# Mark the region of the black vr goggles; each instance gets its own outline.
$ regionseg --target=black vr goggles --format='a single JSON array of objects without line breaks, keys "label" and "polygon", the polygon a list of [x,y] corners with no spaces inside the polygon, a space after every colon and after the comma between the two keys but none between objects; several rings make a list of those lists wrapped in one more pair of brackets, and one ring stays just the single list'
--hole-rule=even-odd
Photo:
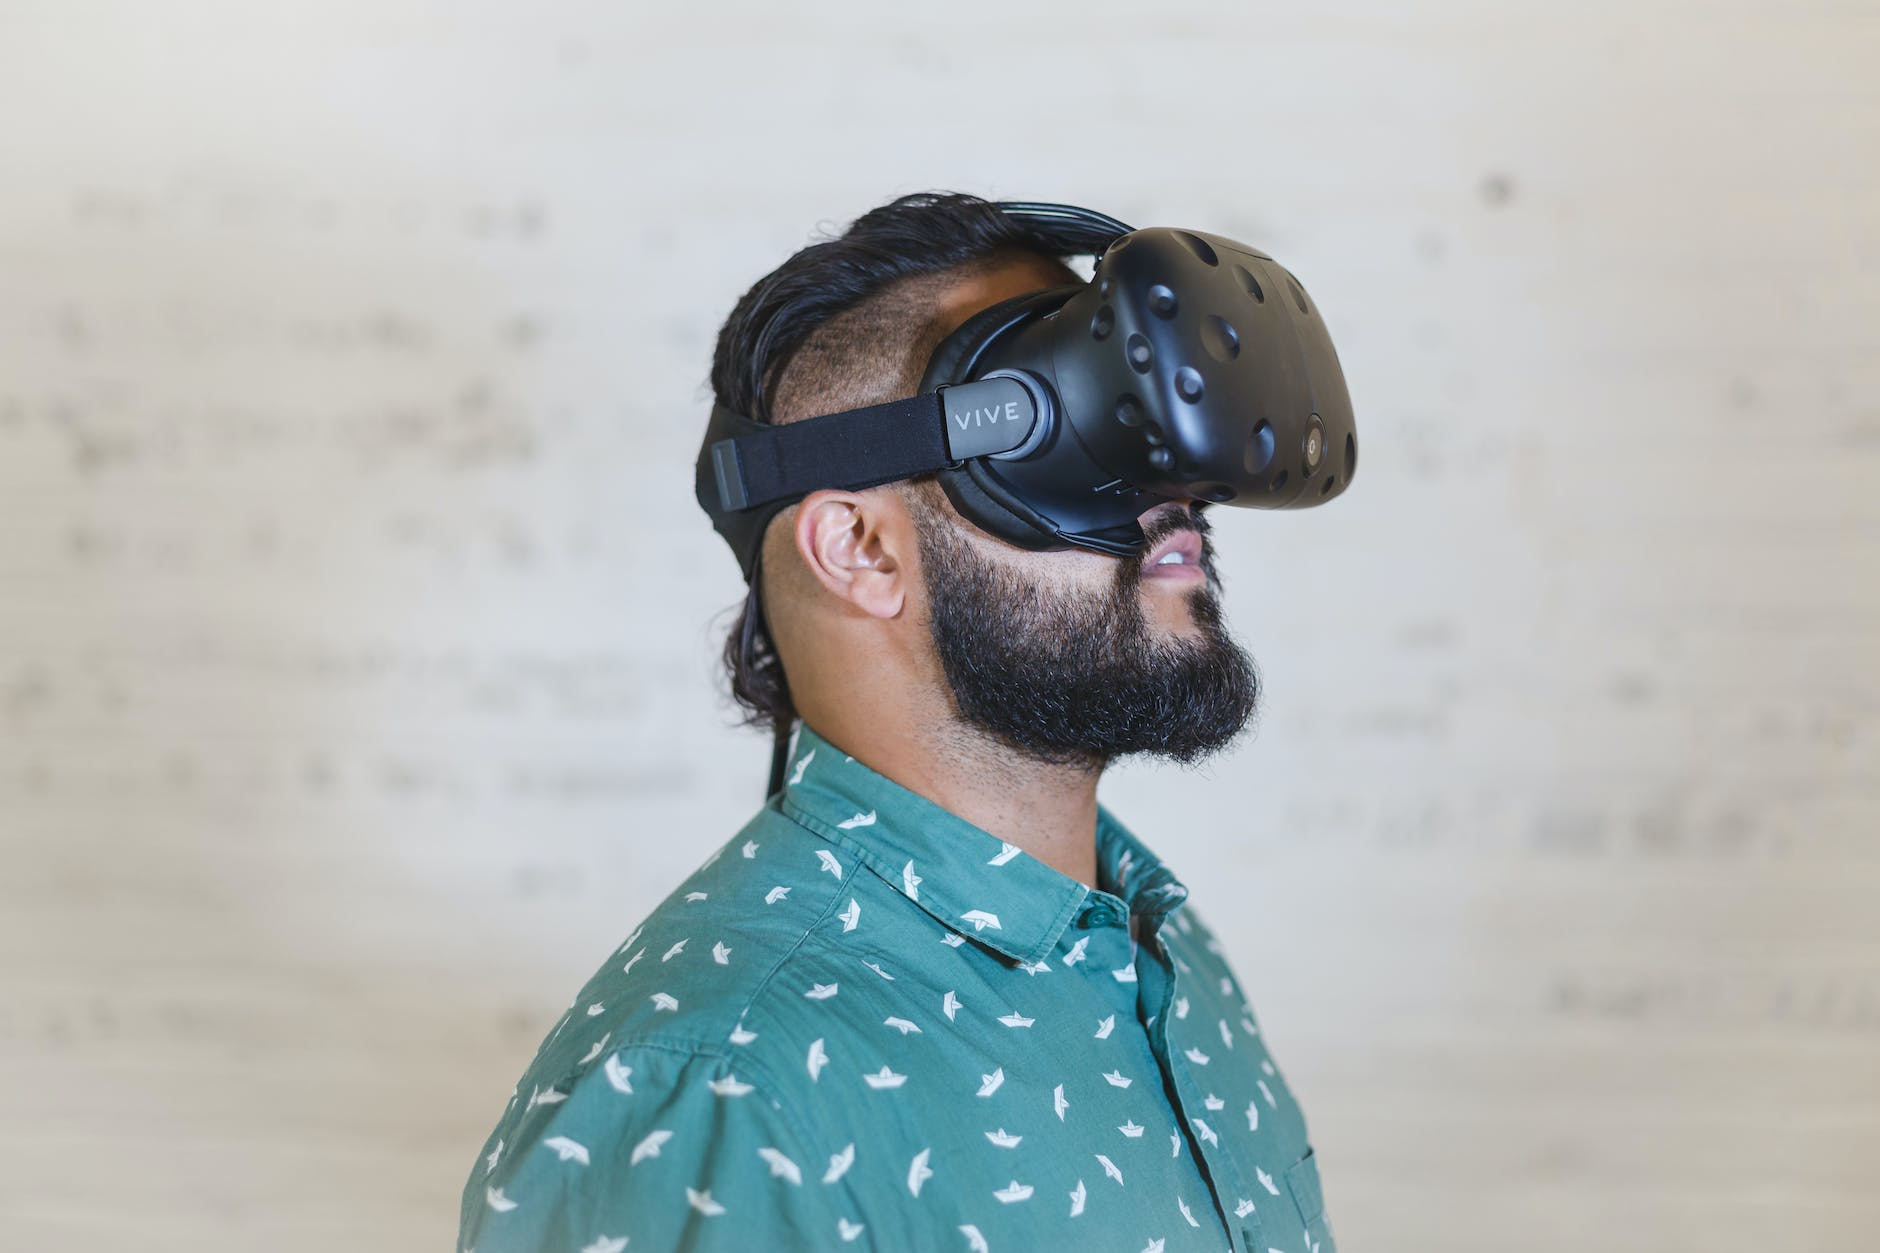
[{"label": "black vr goggles", "polygon": [[1143,552],[1139,515],[1170,499],[1271,509],[1311,507],[1344,492],[1356,468],[1356,439],[1349,395],[1327,328],[1297,278],[1267,254],[1222,236],[1162,227],[1136,229],[1091,210],[1049,203],[1000,202],[1000,210],[1034,225],[1065,252],[1097,257],[1092,280],[1020,296],[972,315],[934,350],[916,396],[774,426],[714,406],[696,466],[695,495],[752,580],[764,528],[775,514],[816,489],[861,489],[933,471],[959,513],[986,532],[1029,550],[1080,547],[1123,557]]},{"label": "black vr goggles", "polygon": [[[1311,507],[1344,492],[1356,468],[1355,428],[1347,388],[1327,328],[1297,278],[1264,252],[1221,236],[1163,227],[1137,229],[1092,210],[1051,203],[1001,202],[996,206],[1059,254],[1096,256],[1092,279],[1000,302],[968,318],[933,351],[916,396],[774,426],[714,406],[695,469],[695,496],[735,554],[756,598],[756,568],[765,527],[775,514],[818,488],[860,489],[932,472],[962,516],[991,534],[1029,550],[1084,548],[1119,556],[1140,555],[1147,544],[1137,518],[1160,503],[1177,500],[1273,509]],[[781,787],[789,736],[777,727],[768,796]],[[741,648],[749,655],[756,614],[747,605]]]}]

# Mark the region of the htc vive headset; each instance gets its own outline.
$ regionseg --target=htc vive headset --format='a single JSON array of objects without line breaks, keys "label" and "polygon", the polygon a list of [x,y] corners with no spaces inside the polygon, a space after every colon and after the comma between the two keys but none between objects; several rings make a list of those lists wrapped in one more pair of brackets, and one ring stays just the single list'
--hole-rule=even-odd
[{"label": "htc vive headset", "polygon": [[[1137,517],[1161,502],[1179,500],[1267,509],[1314,507],[1344,492],[1355,472],[1357,443],[1346,384],[1326,325],[1299,280],[1268,254],[1220,235],[1162,227],[1137,229],[1089,209],[1041,202],[998,203],[1046,247],[1096,258],[1092,279],[1010,299],[969,317],[932,352],[916,396],[774,426],[714,406],[695,469],[695,496],[736,555],[755,595],[757,558],[766,525],[776,513],[818,488],[860,489],[932,472],[959,513],[984,531],[1028,550],[1083,548],[1119,556],[1140,555],[1147,545]],[[779,785],[785,744],[779,727],[771,790]]]},{"label": "htc vive headset", "polygon": [[715,404],[696,465],[695,496],[752,580],[764,528],[775,514],[816,489],[861,489],[934,471],[956,510],[981,529],[1028,550],[1080,547],[1123,557],[1144,551],[1138,516],[1165,500],[1276,509],[1316,506],[1344,492],[1355,471],[1357,447],[1350,399],[1329,331],[1301,283],[1267,253],[1218,235],[1161,227],[1135,229],[1093,210],[1047,203],[999,202],[1003,213],[1042,225],[1067,253],[1097,257],[1092,280],[1013,298],[971,316],[934,350],[916,396],[778,425],[758,423]]}]

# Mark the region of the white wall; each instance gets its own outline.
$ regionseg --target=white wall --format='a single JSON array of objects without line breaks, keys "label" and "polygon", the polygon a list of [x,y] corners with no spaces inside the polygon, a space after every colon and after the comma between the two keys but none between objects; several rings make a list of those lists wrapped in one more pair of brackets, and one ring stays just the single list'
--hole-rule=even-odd
[{"label": "white wall", "polygon": [[1128,765],[1105,782],[1105,799],[1165,854],[1224,936],[1311,1121],[1342,1248],[1445,1253],[1873,1248],[1880,1167],[1880,641],[1880,22],[1871,3],[1392,4],[975,6],[163,4],[8,1],[0,7],[0,1244],[26,1249],[445,1248],[470,1160],[543,1032],[610,947],[760,800],[768,743],[730,728],[713,661],[738,574],[689,495],[712,335],[739,292],[808,237],[900,192],[933,187],[1087,203],[1132,221],[1217,229],[1274,251],[1308,283],[1336,333],[1363,433],[1355,490],[1322,511],[1215,514],[1231,617],[1262,663],[1270,700],[1258,738],[1198,774]]}]

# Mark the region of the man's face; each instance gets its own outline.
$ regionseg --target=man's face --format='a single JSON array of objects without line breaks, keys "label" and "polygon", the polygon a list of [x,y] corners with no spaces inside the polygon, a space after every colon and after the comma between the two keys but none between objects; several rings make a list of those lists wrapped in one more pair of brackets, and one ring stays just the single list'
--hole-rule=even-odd
[{"label": "man's face", "polygon": [[[1258,680],[1253,660],[1224,630],[1208,522],[1183,503],[1164,503],[1140,517],[1149,544],[1141,556],[1119,558],[1078,549],[1031,553],[986,534],[961,518],[935,485],[912,485],[906,493],[916,525],[933,643],[963,719],[1030,756],[1056,764],[1145,753],[1189,763],[1227,746],[1257,712]],[[1182,564],[1150,564],[1172,549],[1184,553]]]}]

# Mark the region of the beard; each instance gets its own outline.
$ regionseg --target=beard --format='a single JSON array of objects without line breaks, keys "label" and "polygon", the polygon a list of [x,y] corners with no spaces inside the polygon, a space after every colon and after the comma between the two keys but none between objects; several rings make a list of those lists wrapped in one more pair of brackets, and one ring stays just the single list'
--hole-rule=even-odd
[{"label": "beard", "polygon": [[[1055,765],[1084,764],[1099,770],[1116,757],[1142,753],[1190,764],[1232,743],[1249,724],[1258,708],[1259,680],[1253,660],[1223,626],[1207,521],[1196,511],[1175,512],[1156,518],[1142,555],[1116,558],[1114,578],[1102,593],[1044,587],[980,554],[947,516],[917,488],[913,493],[933,642],[963,721],[1036,760]],[[1197,633],[1157,638],[1140,604],[1144,554],[1166,535],[1185,526],[1202,532],[1204,581],[1186,594]]]}]

